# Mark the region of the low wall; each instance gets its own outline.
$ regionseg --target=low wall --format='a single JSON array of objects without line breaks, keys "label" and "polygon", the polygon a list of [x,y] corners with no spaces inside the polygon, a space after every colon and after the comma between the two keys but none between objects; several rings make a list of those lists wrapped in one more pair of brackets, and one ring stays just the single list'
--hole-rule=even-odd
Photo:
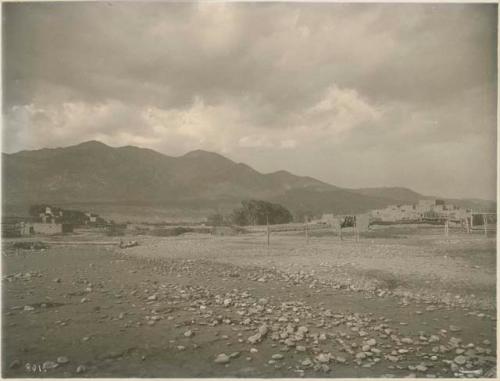
[{"label": "low wall", "polygon": [[62,233],[62,224],[48,223],[34,223],[33,225],[35,234],[49,234],[47,235],[54,234],[58,234]]}]

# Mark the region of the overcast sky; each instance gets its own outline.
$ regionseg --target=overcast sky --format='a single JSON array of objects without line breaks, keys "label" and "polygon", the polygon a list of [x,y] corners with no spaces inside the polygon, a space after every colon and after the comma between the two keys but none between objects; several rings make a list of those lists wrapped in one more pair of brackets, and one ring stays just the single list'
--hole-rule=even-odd
[{"label": "overcast sky", "polygon": [[404,186],[426,194],[445,196],[495,198],[496,169],[497,5],[435,4],[385,4],[215,3],[93,3],[3,3],[4,61],[4,152],[71,145],[95,138],[112,146],[138,145],[176,157],[196,148],[214,151],[266,173],[284,168],[299,175],[308,175],[343,187]]}]

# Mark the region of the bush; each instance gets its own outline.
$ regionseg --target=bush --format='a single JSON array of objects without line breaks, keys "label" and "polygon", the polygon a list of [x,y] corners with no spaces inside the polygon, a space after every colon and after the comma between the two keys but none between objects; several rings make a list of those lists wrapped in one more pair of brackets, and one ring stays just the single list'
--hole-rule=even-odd
[{"label": "bush", "polygon": [[224,225],[224,218],[221,214],[217,213],[216,213],[209,215],[207,218],[207,225],[210,226],[220,226]]},{"label": "bush", "polygon": [[246,201],[242,201],[242,207],[234,210],[232,216],[232,220],[235,225],[243,226],[246,225],[264,225],[268,222],[271,224],[282,224],[291,222],[293,218],[289,210],[279,204],[274,204],[269,202],[257,200],[250,200]]},{"label": "bush", "polygon": [[49,247],[46,243],[39,241],[33,241],[35,242],[29,241],[24,241],[20,242],[16,242],[13,244],[13,248],[17,249],[32,250],[39,250],[46,249]]}]

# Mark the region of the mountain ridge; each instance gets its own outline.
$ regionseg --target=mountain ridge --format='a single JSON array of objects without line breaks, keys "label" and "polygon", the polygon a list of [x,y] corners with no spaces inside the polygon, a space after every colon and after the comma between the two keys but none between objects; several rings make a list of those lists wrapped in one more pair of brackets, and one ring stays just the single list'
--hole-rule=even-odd
[{"label": "mountain ridge", "polygon": [[245,199],[253,198],[277,202],[298,213],[347,213],[361,212],[400,203],[414,203],[421,199],[430,198],[403,187],[360,188],[356,189],[343,188],[306,176],[297,176],[285,170],[280,170],[268,173],[261,173],[245,163],[238,163],[217,153],[203,150],[194,150],[180,156],[169,156],[151,149],[132,146],[111,147],[101,142],[94,140],[71,146],[20,151],[15,153],[2,153],[4,179],[3,204],[64,203],[121,203],[125,204],[146,203],[153,205],[191,206],[229,210]]}]

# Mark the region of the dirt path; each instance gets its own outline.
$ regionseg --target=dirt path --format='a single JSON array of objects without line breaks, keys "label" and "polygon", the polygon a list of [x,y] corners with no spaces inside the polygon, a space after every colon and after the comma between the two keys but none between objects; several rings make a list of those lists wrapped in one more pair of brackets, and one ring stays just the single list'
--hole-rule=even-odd
[{"label": "dirt path", "polygon": [[[111,249],[92,247],[54,247],[42,252],[3,250],[3,279],[3,375],[9,377],[333,377],[427,376],[451,377],[462,370],[482,374],[494,365],[496,352],[494,311],[451,307],[437,302],[406,302],[400,298],[374,295],[370,293],[336,289],[322,284],[309,274],[290,274],[267,267],[244,264],[238,266],[209,259],[141,258],[126,250],[116,253]],[[26,363],[35,366],[28,372]]]},{"label": "dirt path", "polygon": [[174,238],[159,238],[143,237],[139,247],[131,249],[130,254],[150,258],[203,258],[214,261],[242,266],[259,266],[278,269],[288,273],[303,272],[338,286],[372,291],[381,290],[413,298],[437,298],[441,301],[457,305],[472,305],[482,308],[496,308],[496,240],[463,235],[451,236],[445,240],[440,236],[433,235],[413,237],[402,239],[364,239],[359,242],[349,241],[340,242],[336,237],[312,237],[306,246],[302,236],[274,235],[270,249],[265,246],[265,237],[258,234],[231,237],[215,237],[204,235],[186,235]]}]

